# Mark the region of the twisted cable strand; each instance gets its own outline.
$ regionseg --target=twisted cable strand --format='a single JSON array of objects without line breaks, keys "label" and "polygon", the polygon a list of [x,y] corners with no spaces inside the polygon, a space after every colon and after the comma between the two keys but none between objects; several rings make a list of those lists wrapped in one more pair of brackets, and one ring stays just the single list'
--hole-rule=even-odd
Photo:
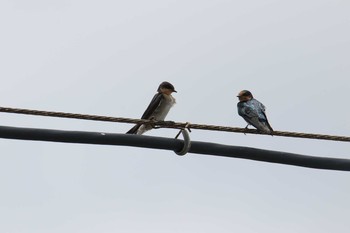
[{"label": "twisted cable strand", "polygon": [[[251,134],[256,134],[271,135],[271,134],[262,133],[254,129],[250,129],[234,127],[212,125],[184,123],[178,122],[174,122],[170,123],[165,121],[154,121],[142,119],[137,119],[118,117],[99,116],[97,115],[80,114],[60,112],[46,111],[35,110],[3,107],[0,107],[0,112],[20,114],[35,115],[40,116],[55,117],[77,119],[85,120],[104,121],[109,122],[130,123],[135,124],[142,123],[151,123],[156,126],[159,126],[165,128],[170,128],[181,129],[185,128],[202,130],[219,131],[240,133]],[[344,136],[327,135],[321,134],[302,133],[294,132],[278,131],[274,131],[272,135],[276,136],[304,138],[322,140],[328,140],[337,141],[350,142],[350,137]]]}]

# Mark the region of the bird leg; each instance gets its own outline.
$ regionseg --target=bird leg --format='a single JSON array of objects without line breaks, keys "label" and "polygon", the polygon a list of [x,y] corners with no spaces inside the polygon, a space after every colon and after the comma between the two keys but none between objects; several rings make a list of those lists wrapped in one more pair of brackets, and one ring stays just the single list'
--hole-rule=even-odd
[{"label": "bird leg", "polygon": [[154,117],[153,117],[149,119],[150,121],[150,123],[149,123],[152,127],[153,129],[157,129],[161,127],[159,126],[157,126],[155,125],[157,121],[156,121]]},{"label": "bird leg", "polygon": [[[249,125],[248,123],[247,126],[245,128],[246,131],[250,129],[248,127]],[[245,135],[246,135],[245,131],[244,134]]]},{"label": "bird leg", "polygon": [[162,124],[169,125],[174,125],[175,123],[175,121],[163,121]]}]

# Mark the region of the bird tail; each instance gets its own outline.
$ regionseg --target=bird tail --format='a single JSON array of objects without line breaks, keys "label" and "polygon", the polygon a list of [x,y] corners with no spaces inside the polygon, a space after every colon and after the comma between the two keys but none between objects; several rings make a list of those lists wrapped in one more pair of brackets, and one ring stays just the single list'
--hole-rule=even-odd
[{"label": "bird tail", "polygon": [[130,129],[130,130],[125,133],[127,134],[137,134],[137,132],[141,125],[140,124],[136,124],[135,126]]}]

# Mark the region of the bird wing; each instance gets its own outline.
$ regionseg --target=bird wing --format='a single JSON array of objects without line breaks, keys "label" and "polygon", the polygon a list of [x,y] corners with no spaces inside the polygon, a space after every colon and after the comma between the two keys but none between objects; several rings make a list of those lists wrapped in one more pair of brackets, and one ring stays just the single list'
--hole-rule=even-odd
[{"label": "bird wing", "polygon": [[243,117],[248,124],[252,125],[258,129],[259,130],[267,132],[269,131],[273,131],[273,130],[268,121],[265,112],[265,106],[261,103],[258,101],[254,99],[253,99],[247,103],[238,103],[238,111],[239,115]]},{"label": "bird wing", "polygon": [[262,111],[265,112],[265,107],[262,103],[255,99],[253,99],[258,108]]},{"label": "bird wing", "polygon": [[258,116],[258,114],[255,109],[251,106],[245,103],[241,102],[240,102],[237,104],[238,110],[239,115],[243,117],[244,119],[249,118],[259,117]]},{"label": "bird wing", "polygon": [[258,129],[262,128],[261,127],[261,123],[259,120],[259,116],[255,106],[252,105],[252,103],[240,102],[237,104],[238,110],[238,112],[241,117],[243,117],[246,122],[251,125]]},{"label": "bird wing", "polygon": [[[153,98],[150,103],[149,105],[143,114],[141,118],[142,119],[149,119],[152,115],[156,109],[160,104],[164,97],[163,98],[163,94],[159,93],[157,93]],[[135,126],[130,129],[127,133],[128,134],[136,134],[138,130],[142,124],[136,124]]]},{"label": "bird wing", "polygon": [[160,104],[164,97],[162,93],[157,93],[153,98],[150,103],[149,105],[143,114],[141,118],[142,119],[149,119]]},{"label": "bird wing", "polygon": [[252,100],[255,100],[255,104],[257,105],[257,108],[261,114],[263,118],[263,120],[260,115],[260,120],[270,131],[274,131],[273,130],[270,124],[269,123],[267,116],[265,112],[265,107],[262,103],[255,99]]},{"label": "bird wing", "polygon": [[266,115],[265,110],[265,108],[263,112],[262,110],[262,114],[263,114],[265,118],[265,122],[264,122],[267,127],[272,131],[273,131],[273,129],[269,123],[269,122]]}]

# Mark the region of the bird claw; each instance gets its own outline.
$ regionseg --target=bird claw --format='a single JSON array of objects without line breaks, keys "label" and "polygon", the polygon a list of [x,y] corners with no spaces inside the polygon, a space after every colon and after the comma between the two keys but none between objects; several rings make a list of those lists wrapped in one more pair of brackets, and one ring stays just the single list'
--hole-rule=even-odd
[{"label": "bird claw", "polygon": [[174,125],[175,123],[175,121],[156,121],[153,119],[150,120],[153,122],[149,123],[153,126],[151,127],[155,129],[163,128],[165,126],[170,125]]},{"label": "bird claw", "polygon": [[175,121],[163,121],[164,124],[169,125],[174,125],[175,123]]},{"label": "bird claw", "polygon": [[156,120],[153,118],[151,118],[149,124],[151,125],[153,129],[157,129],[161,127],[157,126],[156,125]]},{"label": "bird claw", "polygon": [[162,126],[173,125],[176,123],[173,121],[158,121],[157,124],[161,127]]},{"label": "bird claw", "polygon": [[[247,132],[249,130],[248,126],[250,125],[248,123],[247,126],[244,128]],[[244,133],[245,136],[246,134],[246,132],[242,132]]]}]

